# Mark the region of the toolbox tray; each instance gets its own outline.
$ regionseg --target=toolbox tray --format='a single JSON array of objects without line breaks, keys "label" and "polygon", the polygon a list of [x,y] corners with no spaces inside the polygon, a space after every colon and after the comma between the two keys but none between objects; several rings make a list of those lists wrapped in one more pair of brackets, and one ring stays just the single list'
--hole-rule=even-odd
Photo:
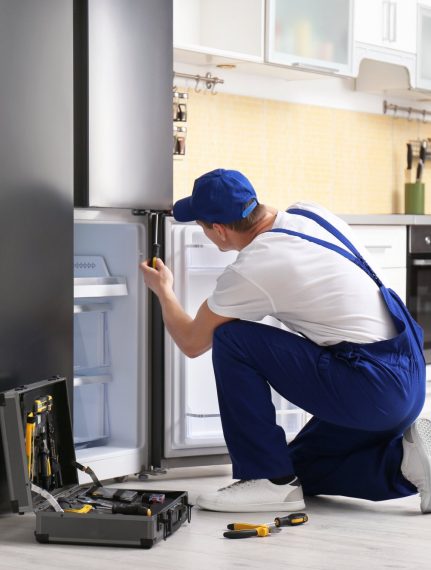
[{"label": "toolbox tray", "polygon": [[36,525],[35,536],[37,541],[43,543],[66,543],[70,544],[124,546],[150,548],[161,539],[165,539],[178,529],[185,521],[190,521],[191,507],[188,503],[188,495],[184,491],[135,489],[140,494],[156,493],[165,495],[164,502],[151,504],[151,515],[114,514],[109,511],[94,509],[85,514],[55,511],[48,501],[32,492],[28,471],[28,463],[26,454],[24,421],[32,403],[37,399],[52,395],[54,403],[53,410],[57,450],[64,485],[49,492],[57,500],[66,499],[71,500],[88,491],[94,485],[79,485],[75,462],[75,454],[65,378],[54,377],[48,380],[20,387],[0,393],[0,418],[6,469],[12,510],[17,513],[36,512]]}]

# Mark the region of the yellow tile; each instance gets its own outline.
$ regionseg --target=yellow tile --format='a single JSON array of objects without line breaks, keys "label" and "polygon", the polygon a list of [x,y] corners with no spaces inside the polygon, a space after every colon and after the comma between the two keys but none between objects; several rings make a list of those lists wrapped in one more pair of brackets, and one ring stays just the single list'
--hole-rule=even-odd
[{"label": "yellow tile", "polygon": [[[406,143],[409,139],[424,138],[430,134],[428,125],[390,116],[318,107],[220,93],[214,96],[204,92],[197,94],[191,88],[189,92],[186,155],[179,160],[174,160],[174,198],[178,199],[191,193],[195,178],[215,168],[229,168],[241,170],[251,181],[255,187],[261,202],[283,209],[296,200],[310,200],[318,202],[338,213],[364,214],[371,213],[403,213]],[[425,169],[424,180],[429,190],[426,194],[426,212],[431,213],[431,168]]]}]

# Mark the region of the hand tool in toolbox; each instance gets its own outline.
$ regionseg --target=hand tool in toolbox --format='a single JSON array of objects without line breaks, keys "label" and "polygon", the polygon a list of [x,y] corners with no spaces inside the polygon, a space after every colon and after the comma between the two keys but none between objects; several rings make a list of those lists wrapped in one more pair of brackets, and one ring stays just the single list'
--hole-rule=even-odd
[{"label": "hand tool in toolbox", "polygon": [[26,416],[25,447],[26,451],[28,474],[29,478],[34,484],[43,489],[48,490],[62,485],[62,481],[61,470],[59,465],[58,456],[56,445],[56,436],[53,415],[53,407],[54,401],[52,395],[48,395],[35,399],[31,410]]},{"label": "hand tool in toolbox", "polygon": [[304,513],[294,513],[283,517],[275,517],[274,522],[257,524],[249,523],[231,523],[227,525],[228,531],[224,532],[223,536],[226,538],[236,539],[243,538],[247,538],[256,536],[260,537],[264,537],[274,532],[279,532],[283,526],[298,526],[305,523],[309,520],[307,515]]},{"label": "hand tool in toolbox", "polygon": [[[0,420],[11,510],[16,513],[34,512],[36,522],[35,537],[38,542],[47,543],[130,546],[150,549],[159,540],[166,539],[191,518],[191,508],[186,491],[122,489],[105,488],[91,468],[76,462],[71,420],[69,411],[66,378],[54,376],[46,380],[0,392]],[[79,485],[78,472],[79,468],[93,480],[85,485]]]}]

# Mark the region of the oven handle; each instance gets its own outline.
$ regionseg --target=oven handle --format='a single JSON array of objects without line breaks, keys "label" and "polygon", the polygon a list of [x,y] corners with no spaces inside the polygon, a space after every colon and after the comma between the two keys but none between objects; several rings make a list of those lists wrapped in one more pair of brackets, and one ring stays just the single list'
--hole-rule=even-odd
[{"label": "oven handle", "polygon": [[414,259],[411,263],[415,266],[431,266],[431,259]]}]

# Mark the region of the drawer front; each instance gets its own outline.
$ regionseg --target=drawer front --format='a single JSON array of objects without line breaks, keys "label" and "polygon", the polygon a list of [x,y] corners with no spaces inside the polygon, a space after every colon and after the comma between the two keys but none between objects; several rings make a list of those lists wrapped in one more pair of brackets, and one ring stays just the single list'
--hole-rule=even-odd
[{"label": "drawer front", "polygon": [[369,255],[369,259],[370,265],[374,259],[377,267],[385,268],[406,267],[407,243],[407,231],[406,226],[354,226],[350,226],[355,235],[365,248]]}]

